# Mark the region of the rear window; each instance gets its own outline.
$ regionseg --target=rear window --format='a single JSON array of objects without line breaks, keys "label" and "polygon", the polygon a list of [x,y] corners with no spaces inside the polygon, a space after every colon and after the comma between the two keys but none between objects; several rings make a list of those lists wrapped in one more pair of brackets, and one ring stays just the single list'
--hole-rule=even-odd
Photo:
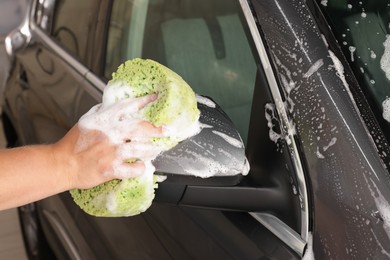
[{"label": "rear window", "polygon": [[390,140],[390,98],[390,2],[387,0],[343,1],[337,0],[319,0],[317,1],[327,17],[333,31],[359,83],[363,90],[370,105],[388,140]]},{"label": "rear window", "polygon": [[108,79],[121,63],[132,58],[147,58],[155,60],[165,65],[181,75],[198,94],[209,96],[219,104],[234,122],[245,142],[248,132],[251,108],[257,68],[255,59],[252,53],[246,31],[247,29],[238,0],[223,0],[211,1],[207,0],[187,1],[157,0],[142,1],[114,0],[108,32],[108,37],[104,75]]}]

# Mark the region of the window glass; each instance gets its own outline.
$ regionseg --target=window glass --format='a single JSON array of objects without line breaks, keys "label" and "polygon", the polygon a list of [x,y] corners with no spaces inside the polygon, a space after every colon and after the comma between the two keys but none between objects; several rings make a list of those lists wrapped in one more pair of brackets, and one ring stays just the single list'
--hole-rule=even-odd
[{"label": "window glass", "polygon": [[237,0],[219,0],[215,1],[199,0],[115,0],[113,5],[107,44],[106,64],[104,74],[107,79],[111,79],[111,73],[116,70],[120,63],[136,57],[153,59],[165,65],[181,75],[198,94],[209,96],[217,102],[231,118],[245,141],[247,137],[253,92],[256,74],[256,63],[251,50],[246,33],[246,25],[241,12],[241,8]]},{"label": "window glass", "polygon": [[56,0],[52,31],[52,36],[67,50],[82,61],[85,62],[86,56],[87,40],[92,26],[94,14],[94,7],[99,2],[95,0]]},{"label": "window glass", "polygon": [[333,0],[323,1],[317,0],[328,18],[334,33],[348,61],[372,108],[388,139],[390,140],[389,126],[390,118],[390,30],[390,3],[386,0],[363,0],[359,1]]}]

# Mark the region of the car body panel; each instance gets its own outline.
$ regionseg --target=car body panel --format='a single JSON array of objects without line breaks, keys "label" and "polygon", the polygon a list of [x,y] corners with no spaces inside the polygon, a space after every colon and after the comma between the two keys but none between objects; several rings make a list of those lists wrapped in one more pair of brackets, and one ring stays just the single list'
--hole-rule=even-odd
[{"label": "car body panel", "polygon": [[[233,69],[221,66],[213,70],[206,66],[211,72],[231,79],[224,93],[237,93],[237,100],[242,99],[242,92],[253,91],[253,102],[244,101],[246,108],[250,107],[250,115],[246,114],[237,123],[241,131],[246,131],[240,122],[249,121],[246,154],[251,166],[250,174],[233,186],[216,185],[212,182],[196,185],[169,177],[156,192],[156,199],[151,208],[143,214],[129,218],[98,218],[88,215],[75,205],[68,192],[37,202],[39,213],[51,246],[59,256],[77,259],[184,259],[188,258],[201,259],[298,259],[304,254],[318,258],[382,258],[389,254],[388,211],[390,195],[388,164],[381,151],[390,154],[388,144],[375,119],[319,8],[314,1],[241,0],[226,2],[223,14],[230,17],[223,22],[239,21],[246,25],[239,35],[249,42],[249,51],[237,56],[237,60],[251,53],[256,66],[247,70],[245,75],[255,75],[254,86],[248,86],[250,79],[246,78],[238,86]],[[15,52],[9,51],[13,62],[12,70],[6,86],[4,112],[11,120],[22,144],[55,142],[93,105],[100,102],[101,94],[108,79],[104,72],[108,32],[113,1],[97,1],[92,13],[91,29],[88,38],[85,56],[81,59],[74,56],[51,35],[51,24],[38,19],[33,10],[43,10],[49,22],[55,8],[44,9],[44,1],[34,1],[25,44],[16,46]],[[219,57],[232,46],[220,46],[224,28],[207,19],[206,25],[192,27],[195,35],[205,28],[215,33],[204,43],[223,51],[212,54]],[[200,14],[211,2],[198,0],[196,8],[189,8],[193,2],[184,1],[180,9],[171,4],[166,6],[173,16],[182,10],[185,17],[205,19]],[[194,84],[195,91],[204,91],[217,101],[231,115],[242,113],[228,102],[217,88],[202,89]],[[161,59],[155,50],[144,53],[144,58],[159,58],[168,65],[179,54],[186,54],[189,50],[173,44],[168,54]],[[199,81],[185,70],[189,53],[172,66],[194,83]],[[146,34],[145,40],[158,49],[157,39],[164,38],[160,35]],[[175,26],[167,29],[174,36],[177,21],[165,16],[161,20]],[[200,57],[202,48],[185,41]],[[243,12],[232,19],[232,8],[242,8]],[[155,14],[164,10],[152,7],[145,15]],[[144,26],[158,31],[157,25],[146,22]],[[212,1],[214,8],[224,2]],[[155,1],[156,7],[162,5],[163,1]],[[379,137],[383,142],[373,142]]]},{"label": "car body panel", "polygon": [[[311,191],[313,239],[313,246],[316,258],[322,259],[327,257],[344,259],[353,257],[376,259],[384,257],[389,251],[389,238],[387,218],[387,206],[390,198],[389,174],[378,152],[377,148],[354,99],[351,89],[357,84],[342,57],[337,57],[334,50],[330,49],[326,39],[318,29],[316,22],[304,1],[253,1],[254,10],[258,15],[259,23],[264,34],[291,112],[293,116],[305,161],[305,166],[311,185]],[[366,112],[365,117],[374,117]],[[263,16],[264,12],[273,16]]]},{"label": "car body panel", "polygon": [[[212,209],[188,208],[162,203],[154,205],[144,214],[130,218],[97,218],[86,214],[73,203],[68,193],[63,193],[58,196],[38,202],[38,208],[50,244],[58,255],[66,254],[66,258],[126,259],[130,257],[148,259],[193,258],[200,259],[211,258],[218,259],[239,258],[243,257],[249,259],[261,256],[275,256],[297,258],[296,254],[251,216],[244,207],[237,212],[226,212]],[[37,125],[36,132],[31,132],[31,139],[21,140],[22,144],[55,142],[67,131],[88,108],[97,103],[104,80],[86,68],[102,62],[100,55],[93,55],[82,64],[77,58],[70,54],[48,35],[45,29],[52,27],[46,23],[42,26],[30,20],[31,39],[26,47],[17,51],[14,60],[15,69],[7,84],[7,111],[18,129],[18,134],[22,136],[32,126],[26,126],[27,122],[32,125]],[[292,200],[288,199],[279,206],[290,210],[279,210],[277,214],[283,215],[294,228],[297,226],[294,215],[289,216]],[[276,171],[281,179],[281,195],[286,189],[292,194],[284,174],[288,174],[281,163],[282,172],[272,165],[272,171]],[[107,5],[107,1],[102,1],[98,23],[106,24],[107,15],[104,9]],[[29,86],[14,79],[23,72]],[[258,183],[264,174],[262,169],[250,182]],[[193,195],[188,195],[182,204],[189,206],[194,204],[189,202]],[[101,43],[91,42],[89,50],[96,50]],[[283,161],[285,156],[275,151],[271,154]],[[96,38],[104,37],[104,33],[97,33]],[[258,86],[260,93],[266,91],[262,86]],[[241,190],[240,194],[245,194],[245,185]],[[255,195],[256,189],[248,190]],[[14,105],[20,100],[21,106]],[[50,17],[49,9],[45,14]],[[33,100],[30,105],[26,100]],[[274,179],[269,183],[275,183]],[[63,213],[65,208],[67,213]]]}]

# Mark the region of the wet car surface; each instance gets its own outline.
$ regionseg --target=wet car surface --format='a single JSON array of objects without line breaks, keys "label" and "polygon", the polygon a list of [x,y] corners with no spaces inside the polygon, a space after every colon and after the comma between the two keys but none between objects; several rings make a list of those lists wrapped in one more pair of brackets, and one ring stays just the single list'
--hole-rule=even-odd
[{"label": "wet car surface", "polygon": [[[303,257],[352,259],[357,258],[380,259],[390,257],[389,230],[389,203],[390,199],[388,127],[386,105],[390,82],[387,77],[387,32],[389,28],[386,13],[389,7],[385,1],[243,1],[117,1],[97,1],[37,1],[32,4],[30,16],[22,26],[8,36],[8,50],[13,67],[6,85],[3,117],[10,142],[25,144],[52,142],[59,138],[93,105],[99,102],[104,85],[121,62],[136,57],[155,59],[176,71],[200,94],[209,96],[216,101],[233,121],[246,144],[246,154],[252,169],[248,175],[239,179],[222,181],[213,179],[198,182],[170,177],[157,189],[155,203],[145,214],[129,218],[99,218],[88,216],[73,203],[67,192],[21,208],[21,219],[25,228],[38,223],[41,228],[25,236],[32,238],[45,234],[49,244],[58,258],[93,259],[180,259],[184,258],[207,259],[293,259]],[[31,238],[27,245],[31,248],[39,248],[41,244],[35,244]]]}]

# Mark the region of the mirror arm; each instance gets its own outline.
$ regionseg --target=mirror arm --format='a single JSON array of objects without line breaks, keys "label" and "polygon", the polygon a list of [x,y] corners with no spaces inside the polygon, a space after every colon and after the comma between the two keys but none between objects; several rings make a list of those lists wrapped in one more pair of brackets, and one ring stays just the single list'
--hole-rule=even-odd
[{"label": "mirror arm", "polygon": [[156,191],[156,195],[155,202],[174,204],[182,206],[188,206],[212,209],[234,211],[257,212],[271,211],[280,212],[290,207],[290,202],[287,198],[287,196],[282,188],[274,187],[242,187],[238,186],[228,187],[202,186],[189,186],[170,183],[161,183]]},{"label": "mirror arm", "polygon": [[287,197],[283,190],[276,187],[241,187],[237,186],[233,187],[219,187],[197,186],[188,186],[179,204],[183,206],[191,206],[209,208],[221,210],[227,210],[251,212],[272,211],[279,212],[289,207],[289,201],[285,198]]}]

